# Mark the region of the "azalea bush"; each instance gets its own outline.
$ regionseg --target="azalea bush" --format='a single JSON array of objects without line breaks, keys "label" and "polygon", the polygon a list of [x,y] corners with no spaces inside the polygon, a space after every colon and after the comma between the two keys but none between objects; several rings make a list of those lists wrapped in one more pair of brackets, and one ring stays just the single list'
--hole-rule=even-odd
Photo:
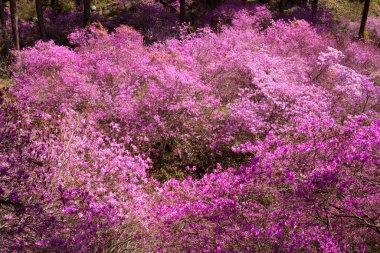
[{"label": "azalea bush", "polygon": [[306,123],[303,119],[293,118],[290,125],[278,133],[270,132],[265,139],[256,143],[247,143],[235,148],[235,152],[252,153],[252,159],[248,164],[238,169],[217,167],[212,173],[205,175],[200,181],[189,178],[181,182],[173,180],[168,181],[158,190],[154,203],[149,210],[156,219],[149,219],[149,232],[154,234],[153,240],[154,250],[163,250],[168,249],[178,252],[188,251],[201,252],[321,252],[333,252],[370,251],[378,248],[379,216],[377,209],[379,202],[378,180],[379,142],[379,121],[368,116],[350,118],[344,125],[337,124],[332,120],[308,117]]},{"label": "azalea bush", "polygon": [[[128,26],[120,26],[110,33],[99,23],[71,33],[68,38],[73,47],[58,46],[52,42],[40,42],[19,52],[12,68],[15,85],[11,87],[1,117],[5,124],[0,150],[3,159],[0,192],[1,235],[0,250],[80,252],[125,252],[129,250],[149,252],[374,252],[380,249],[379,210],[380,201],[379,178],[380,153],[379,90],[379,49],[369,43],[341,40],[324,30],[320,31],[303,20],[275,21],[266,6],[255,6],[248,9],[231,11],[220,17],[228,20],[214,29],[206,27],[190,33],[186,26],[181,30],[180,37],[147,45],[140,33]],[[22,187],[12,187],[22,182]]]}]

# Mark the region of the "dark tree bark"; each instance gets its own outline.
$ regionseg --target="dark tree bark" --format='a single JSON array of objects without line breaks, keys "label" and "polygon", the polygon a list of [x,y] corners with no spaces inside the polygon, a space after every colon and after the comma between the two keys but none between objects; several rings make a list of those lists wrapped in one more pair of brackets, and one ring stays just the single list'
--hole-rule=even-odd
[{"label": "dark tree bark", "polygon": [[12,25],[12,35],[14,47],[16,50],[20,50],[20,42],[19,35],[18,22],[17,7],[16,0],[10,0],[11,21]]},{"label": "dark tree bark", "polygon": [[86,26],[89,24],[91,16],[91,0],[83,0],[83,25]]},{"label": "dark tree bark", "polygon": [[318,0],[312,0],[311,6],[312,8],[312,14],[311,12],[312,17],[312,21],[315,22],[316,22],[318,7]]},{"label": "dark tree bark", "polygon": [[45,22],[43,13],[42,0],[35,0],[36,6],[36,10],[37,14],[38,22],[40,37],[42,40],[46,40]]},{"label": "dark tree bark", "polygon": [[284,13],[285,5],[285,1],[287,0],[280,0],[279,5],[279,13],[282,14]]},{"label": "dark tree bark", "polygon": [[369,11],[370,4],[370,0],[365,0],[362,16],[361,23],[359,31],[359,38],[364,38],[364,35],[366,24]]},{"label": "dark tree bark", "polygon": [[180,21],[181,23],[185,22],[185,14],[186,16],[185,11],[185,0],[180,0]]},{"label": "dark tree bark", "polygon": [[4,4],[3,0],[0,0],[0,21],[1,25],[2,39],[4,48],[4,52],[3,52],[5,56],[8,56],[9,54],[10,47],[8,37],[8,33],[6,27],[6,18],[5,13]]}]

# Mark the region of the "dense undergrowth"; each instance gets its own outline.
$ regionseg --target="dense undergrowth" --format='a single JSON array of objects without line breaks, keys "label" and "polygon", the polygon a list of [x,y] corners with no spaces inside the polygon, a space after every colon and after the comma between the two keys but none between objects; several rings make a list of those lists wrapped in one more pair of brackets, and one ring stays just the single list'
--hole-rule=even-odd
[{"label": "dense undergrowth", "polygon": [[181,38],[147,45],[139,32],[127,26],[120,26],[111,34],[98,24],[68,35],[72,48],[39,41],[35,46],[20,51],[12,68],[14,83],[6,92],[1,101],[0,124],[0,251],[8,252],[377,252],[380,248],[380,166],[379,74],[380,56],[379,49],[370,43],[352,42],[349,38],[314,28],[304,20],[274,21],[265,5],[220,15],[231,21],[215,30],[204,28],[193,33],[181,32]]}]

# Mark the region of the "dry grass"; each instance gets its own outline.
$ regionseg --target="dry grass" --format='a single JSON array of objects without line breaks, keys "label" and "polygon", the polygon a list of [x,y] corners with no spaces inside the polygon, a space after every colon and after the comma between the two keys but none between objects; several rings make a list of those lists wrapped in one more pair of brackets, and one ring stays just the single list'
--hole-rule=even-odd
[{"label": "dry grass", "polygon": [[11,86],[12,82],[13,82],[12,79],[8,78],[0,78],[0,90],[5,89]]}]

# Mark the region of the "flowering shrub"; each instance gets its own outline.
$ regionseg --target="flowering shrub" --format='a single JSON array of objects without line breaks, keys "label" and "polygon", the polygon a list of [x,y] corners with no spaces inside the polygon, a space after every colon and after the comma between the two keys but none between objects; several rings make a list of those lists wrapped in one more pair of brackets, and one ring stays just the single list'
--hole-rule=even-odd
[{"label": "flowering shrub", "polygon": [[204,252],[278,252],[297,252],[301,251],[314,252],[328,252],[365,251],[378,248],[379,218],[376,208],[379,204],[378,178],[379,146],[379,120],[366,116],[350,118],[344,125],[337,124],[333,120],[308,117],[306,121],[302,119],[293,119],[290,125],[277,134],[271,132],[263,141],[235,148],[237,152],[252,153],[251,163],[238,169],[230,168],[224,170],[219,166],[213,173],[207,174],[200,180],[189,178],[181,182],[169,180],[159,191],[148,214],[155,217],[149,225],[150,231],[153,235],[154,250],[164,250]]},{"label": "flowering shrub", "polygon": [[[12,125],[0,145],[5,186],[1,186],[1,206],[13,206],[1,212],[2,220],[1,226],[16,227],[11,236],[2,237],[0,250],[82,252],[139,250],[145,252],[368,252],[379,250],[379,188],[379,97],[377,59],[380,55],[378,49],[368,44],[337,41],[329,34],[319,32],[304,20],[274,21],[266,7],[258,6],[234,13],[230,25],[220,26],[217,32],[207,27],[190,34],[182,33],[180,38],[145,46],[142,34],[127,26],[120,26],[111,34],[98,23],[69,35],[68,39],[76,48],[61,47],[51,42],[41,42],[20,52],[13,68],[14,85],[10,89],[10,99],[18,104],[12,114],[20,117],[12,122],[6,114],[0,120]],[[18,213],[15,203],[39,208],[34,220],[27,225],[35,230],[42,223],[48,228],[29,237],[24,229],[29,213]],[[16,200],[11,186],[21,181],[26,185],[16,189],[20,201]],[[6,152],[7,141],[14,146]],[[26,167],[25,172],[18,172],[20,166]],[[43,223],[48,216],[51,223]],[[23,221],[16,223],[14,217]]]},{"label": "flowering shrub", "polygon": [[43,159],[44,143],[31,141],[37,132],[24,129],[20,126],[20,119],[15,116],[14,110],[8,106],[0,110],[0,119],[2,123],[0,127],[0,156],[1,160],[0,167],[0,206],[1,228],[0,233],[1,237],[0,250],[6,252],[32,252],[39,251],[82,252],[100,249],[106,239],[106,231],[112,221],[108,215],[112,213],[112,209],[106,204],[97,204],[89,193],[75,186],[66,185],[50,179],[56,178],[50,167]]}]

